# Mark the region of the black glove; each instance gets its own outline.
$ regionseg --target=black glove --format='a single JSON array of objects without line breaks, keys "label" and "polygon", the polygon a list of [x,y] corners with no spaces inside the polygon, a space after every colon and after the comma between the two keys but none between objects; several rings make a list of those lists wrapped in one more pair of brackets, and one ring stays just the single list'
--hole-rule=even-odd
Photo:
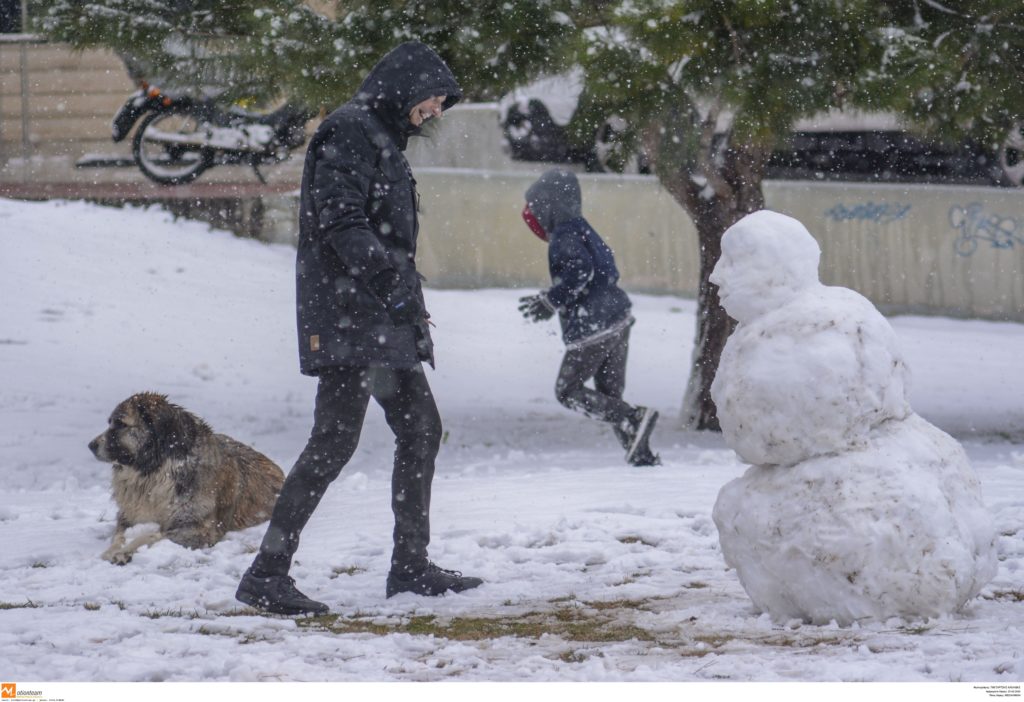
[{"label": "black glove", "polygon": [[518,309],[526,319],[535,322],[543,321],[551,318],[555,313],[555,309],[544,292],[539,294],[527,296],[520,298]]},{"label": "black glove", "polygon": [[423,312],[417,298],[394,269],[387,269],[379,273],[370,280],[368,284],[372,292],[379,298],[392,322],[395,327],[415,324],[423,320]]},{"label": "black glove", "polygon": [[417,356],[421,361],[429,363],[432,368],[435,368],[435,363],[433,351],[433,345],[430,334],[427,321],[424,320],[416,324],[415,328],[416,346]]}]

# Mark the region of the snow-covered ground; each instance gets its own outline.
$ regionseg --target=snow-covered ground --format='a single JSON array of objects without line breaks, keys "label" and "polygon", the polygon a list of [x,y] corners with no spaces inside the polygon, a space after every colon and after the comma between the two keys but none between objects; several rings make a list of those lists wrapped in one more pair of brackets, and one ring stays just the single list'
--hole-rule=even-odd
[{"label": "snow-covered ground", "polygon": [[627,468],[611,433],[555,404],[552,386],[562,348],[554,324],[528,325],[516,312],[517,290],[428,291],[439,369],[428,373],[447,429],[433,489],[431,556],[442,565],[486,578],[483,588],[446,598],[383,597],[391,534],[388,482],[393,445],[379,408],[371,407],[359,449],[306,528],[293,573],[303,591],[329,604],[336,619],[302,620],[259,616],[233,600],[234,589],[262,536],[262,527],[234,533],[215,547],[193,552],[166,541],[142,551],[124,568],[100,560],[114,527],[108,466],[93,459],[86,445],[102,429],[114,404],[136,391],[156,390],[289,469],[309,433],[315,382],[298,374],[294,333],[293,250],[244,240],[154,211],[105,209],[77,203],[24,203],[0,200],[0,545],[0,665],[5,680],[96,681],[376,681],[385,680],[554,681],[1020,681],[1024,676],[1024,401],[1017,367],[1024,354],[1024,327],[1012,324],[913,317],[891,319],[913,373],[911,404],[920,415],[963,440],[999,532],[997,577],[959,615],[925,622],[891,621],[862,627],[779,625],[757,613],[722,557],[710,511],[721,486],[746,469],[718,436],[675,428],[692,343],[694,304],[686,299],[637,295],[626,399],[657,407],[664,415],[651,442],[665,463],[656,468]]}]

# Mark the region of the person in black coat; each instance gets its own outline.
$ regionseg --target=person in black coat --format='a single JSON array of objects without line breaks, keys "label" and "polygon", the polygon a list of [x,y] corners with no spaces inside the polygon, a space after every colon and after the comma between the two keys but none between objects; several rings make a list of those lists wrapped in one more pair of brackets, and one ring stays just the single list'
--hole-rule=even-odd
[{"label": "person in black coat", "polygon": [[[626,403],[623,399],[630,328],[634,322],[629,298],[617,284],[619,276],[612,251],[581,214],[581,192],[577,178],[572,172],[556,169],[544,173],[527,191],[523,218],[535,235],[548,243],[549,269],[553,285],[544,292],[521,298],[519,309],[527,319],[540,322],[558,314],[566,349],[556,382],[556,397],[562,405],[610,425],[626,452],[626,461],[633,465],[655,465],[661,461],[649,448],[649,438],[659,415],[655,410]],[[593,379],[593,390],[584,384]]]},{"label": "person in black coat", "polygon": [[355,452],[370,397],[378,401],[397,440],[392,481],[393,549],[385,593],[389,597],[403,591],[429,596],[476,587],[483,581],[440,568],[428,560],[430,494],[435,460],[442,434],[441,420],[421,363],[434,363],[427,313],[415,259],[418,228],[416,182],[403,153],[409,137],[419,133],[421,125],[458,102],[462,92],[447,65],[432,49],[418,42],[406,42],[385,55],[367,75],[356,95],[322,121],[308,147],[302,176],[296,279],[300,371],[319,378],[311,437],[283,485],[258,555],[238,586],[236,597],[246,604],[280,614],[323,613],[329,608],[299,592],[288,573],[302,530],[330,484]]}]

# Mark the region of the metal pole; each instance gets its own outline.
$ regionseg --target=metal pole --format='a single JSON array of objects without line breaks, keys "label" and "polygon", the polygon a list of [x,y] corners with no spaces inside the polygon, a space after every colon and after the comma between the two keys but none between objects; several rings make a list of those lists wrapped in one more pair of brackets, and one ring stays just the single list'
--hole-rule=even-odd
[{"label": "metal pole", "polygon": [[[4,136],[3,101],[3,91],[0,89],[0,166],[4,165],[7,160],[7,149]],[[4,43],[0,41],[0,60],[2,58]]]},{"label": "metal pole", "polygon": [[[27,42],[20,42],[21,111],[22,155],[25,162],[25,169],[23,173],[27,174],[28,159],[30,158],[31,146],[29,135],[29,92],[28,69]],[[21,30],[23,34],[27,34],[28,18],[27,0],[21,0]]]}]

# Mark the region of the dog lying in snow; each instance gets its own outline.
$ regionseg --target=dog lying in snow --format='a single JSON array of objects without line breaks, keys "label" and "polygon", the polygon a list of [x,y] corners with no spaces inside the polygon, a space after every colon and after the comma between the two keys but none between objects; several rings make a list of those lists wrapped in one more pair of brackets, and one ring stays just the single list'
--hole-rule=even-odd
[{"label": "dog lying in snow", "polygon": [[[113,463],[113,496],[118,507],[117,522],[112,543],[101,557],[115,564],[125,565],[137,550],[165,538],[190,549],[214,545],[229,531],[247,528],[268,520],[284,479],[283,471],[265,456],[225,435],[214,433],[204,421],[158,394],[146,392],[133,395],[119,404],[109,418],[107,430],[91,441],[88,446],[98,460]],[[126,530],[141,523],[157,523],[160,529],[156,532],[140,536],[127,543]]]}]

